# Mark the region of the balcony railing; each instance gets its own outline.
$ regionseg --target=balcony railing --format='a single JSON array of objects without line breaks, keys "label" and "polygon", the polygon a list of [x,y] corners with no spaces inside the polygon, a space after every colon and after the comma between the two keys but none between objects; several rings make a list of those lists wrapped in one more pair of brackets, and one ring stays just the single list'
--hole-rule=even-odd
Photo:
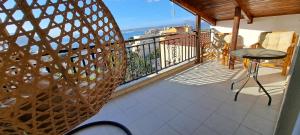
[{"label": "balcony railing", "polygon": [[[172,34],[168,35],[156,36],[125,41],[126,48],[127,54],[127,69],[125,79],[122,85],[130,82],[147,76],[152,74],[157,73],[162,70],[179,64],[183,62],[189,61],[196,57],[196,33],[187,33],[185,34]],[[200,44],[202,48],[210,42],[210,31],[201,32],[201,37]],[[59,55],[65,55],[69,52],[66,50],[61,50]],[[72,56],[71,59],[72,62],[78,60],[78,56]],[[45,59],[49,59],[50,55],[46,55],[42,57]],[[85,60],[81,62],[82,66],[86,66]],[[50,72],[46,68],[44,72]],[[91,48],[95,48],[92,45]],[[73,48],[75,50],[79,48]],[[76,70],[74,67],[74,73]]]},{"label": "balcony railing", "polygon": [[[157,36],[137,39],[133,40],[129,40],[125,42],[127,47],[126,46],[128,60],[127,61],[128,63],[126,76],[123,84],[145,77],[151,74],[157,73],[162,70],[176,65],[180,63],[188,61],[196,57],[196,33],[187,33],[185,34],[176,34]],[[201,37],[200,44],[202,45],[210,41],[210,32],[201,32]]]}]

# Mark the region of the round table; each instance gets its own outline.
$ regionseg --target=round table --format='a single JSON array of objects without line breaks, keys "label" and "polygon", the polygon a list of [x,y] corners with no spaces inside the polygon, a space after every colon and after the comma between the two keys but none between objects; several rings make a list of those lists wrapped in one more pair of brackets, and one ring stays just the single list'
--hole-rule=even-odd
[{"label": "round table", "polygon": [[235,99],[233,100],[237,101],[238,94],[239,94],[241,90],[242,90],[249,80],[251,76],[253,77],[255,81],[259,86],[259,91],[262,89],[269,99],[268,105],[271,105],[272,98],[266,90],[258,80],[258,72],[260,61],[262,60],[281,59],[286,57],[287,55],[287,53],[285,52],[274,50],[258,48],[257,49],[249,48],[243,48],[245,49],[241,49],[233,51],[230,52],[231,55],[237,57],[242,58],[246,58],[250,60],[250,62],[248,68],[248,72],[246,77],[238,80],[239,81],[233,82],[232,82],[231,86],[231,90],[233,90],[233,88],[234,84],[245,79],[247,79],[246,81],[239,89],[236,93],[235,95]]}]

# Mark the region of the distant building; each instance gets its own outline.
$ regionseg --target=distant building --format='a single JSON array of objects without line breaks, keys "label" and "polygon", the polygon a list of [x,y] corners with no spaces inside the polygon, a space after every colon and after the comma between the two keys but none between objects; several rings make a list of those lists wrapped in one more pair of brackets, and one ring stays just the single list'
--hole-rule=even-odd
[{"label": "distant building", "polygon": [[160,33],[161,29],[156,29],[158,28],[154,29],[150,29],[146,31],[145,30],[145,35],[151,36],[155,36],[160,35]]},{"label": "distant building", "polygon": [[136,48],[135,47],[131,49],[134,52],[138,52],[141,56],[142,54],[140,53],[145,53],[146,56],[150,54],[152,52],[154,52],[154,45],[153,43],[155,39],[156,42],[160,40],[159,38],[152,38],[150,37],[160,36],[161,34],[161,29],[156,29],[152,28],[154,29],[150,29],[144,32],[146,33],[144,35],[134,36],[133,35],[133,40],[137,39],[141,39],[146,38],[145,40],[141,40],[135,41],[128,45],[131,46],[138,46],[144,44],[146,47],[151,46],[149,51],[142,52],[140,51]]},{"label": "distant building", "polygon": [[187,25],[188,26],[183,26],[169,27],[165,28],[162,32],[161,30],[161,34],[168,34],[183,33],[188,33],[192,32],[192,27]]},{"label": "distant building", "polygon": [[[160,41],[169,41],[165,43],[167,44],[166,45],[162,45],[160,46],[160,50],[165,50],[160,52],[161,58],[161,63],[162,67],[166,67],[172,64],[173,63],[177,63],[195,55],[195,46],[193,43],[195,42],[185,41],[181,41],[177,39],[182,39],[182,36],[187,36],[189,35],[185,35],[193,32],[191,26],[185,25],[187,26],[166,27],[162,32],[161,30],[161,35],[177,34],[179,35],[174,35],[160,38]],[[188,37],[184,39],[195,40],[195,37],[191,36]]]},{"label": "distant building", "polygon": [[[195,55],[195,46],[191,40],[194,40],[196,38],[190,35],[187,39],[189,39],[190,41],[180,41],[177,39],[182,39],[182,36],[189,36],[185,34],[193,33],[192,28],[191,26],[177,26],[175,27],[166,27],[163,29],[151,29],[147,31],[146,31],[144,35],[134,36],[133,35],[133,39],[141,39],[145,38],[147,39],[143,40],[134,41],[129,44],[127,44],[127,46],[131,46],[131,52],[137,53],[141,57],[145,56],[149,56],[151,54],[153,55],[155,51],[155,47],[157,49],[156,52],[159,52],[157,60],[159,67],[166,67],[172,64],[173,63],[177,63]],[[154,37],[156,36],[174,34],[175,34],[178,33],[178,35],[175,35],[163,37]],[[152,59],[151,63],[153,63],[150,65],[155,65],[155,59]],[[154,44],[154,39],[156,44]]]}]

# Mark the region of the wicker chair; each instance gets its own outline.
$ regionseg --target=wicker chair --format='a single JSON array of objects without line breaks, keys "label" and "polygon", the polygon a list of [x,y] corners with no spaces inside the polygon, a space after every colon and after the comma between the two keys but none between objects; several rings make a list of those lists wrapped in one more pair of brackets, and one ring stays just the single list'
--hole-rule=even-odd
[{"label": "wicker chair", "polygon": [[[259,42],[254,44],[249,47],[254,48],[264,48],[269,49],[282,51],[287,52],[287,56],[284,60],[267,61],[262,64],[262,66],[272,67],[281,66],[282,68],[282,75],[287,75],[288,71],[295,48],[295,47],[298,42],[298,37],[299,37],[296,33],[292,31],[287,31],[289,32],[265,32],[261,33]],[[244,62],[244,67],[247,67],[249,60],[245,59]]]},{"label": "wicker chair", "polygon": [[221,58],[223,64],[225,64],[225,62],[224,61],[227,53],[224,51],[228,50],[225,48],[228,47],[228,46],[224,39],[225,36],[229,34],[225,33],[224,33],[213,31],[212,30],[213,36],[212,41],[208,43],[205,43],[203,48],[204,50],[204,57],[208,60],[216,59],[219,60]]},{"label": "wicker chair", "polygon": [[66,133],[98,112],[105,103],[108,102],[113,91],[123,80],[126,69],[126,52],[123,38],[115,21],[108,9],[101,0],[96,0],[86,1],[82,0],[76,1],[64,1],[60,0],[56,1],[37,0],[37,1],[14,0],[10,1],[0,1],[0,9],[1,13],[0,22],[0,135],[21,134],[40,134],[38,135],[51,134],[56,135]]}]

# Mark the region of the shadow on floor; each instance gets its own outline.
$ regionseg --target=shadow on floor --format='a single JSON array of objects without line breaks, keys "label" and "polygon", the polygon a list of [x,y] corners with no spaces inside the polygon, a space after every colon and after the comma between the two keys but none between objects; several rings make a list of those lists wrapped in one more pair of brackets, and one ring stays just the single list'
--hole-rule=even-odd
[{"label": "shadow on floor", "polygon": [[238,72],[242,70],[242,66],[238,65],[236,67],[234,70],[230,70],[227,66],[220,65],[219,62],[215,61],[211,61],[213,62],[209,62],[197,65],[185,71],[178,74],[167,79],[168,81],[173,82],[179,83],[187,85],[201,85],[217,83],[222,82],[229,80],[235,76]]}]

